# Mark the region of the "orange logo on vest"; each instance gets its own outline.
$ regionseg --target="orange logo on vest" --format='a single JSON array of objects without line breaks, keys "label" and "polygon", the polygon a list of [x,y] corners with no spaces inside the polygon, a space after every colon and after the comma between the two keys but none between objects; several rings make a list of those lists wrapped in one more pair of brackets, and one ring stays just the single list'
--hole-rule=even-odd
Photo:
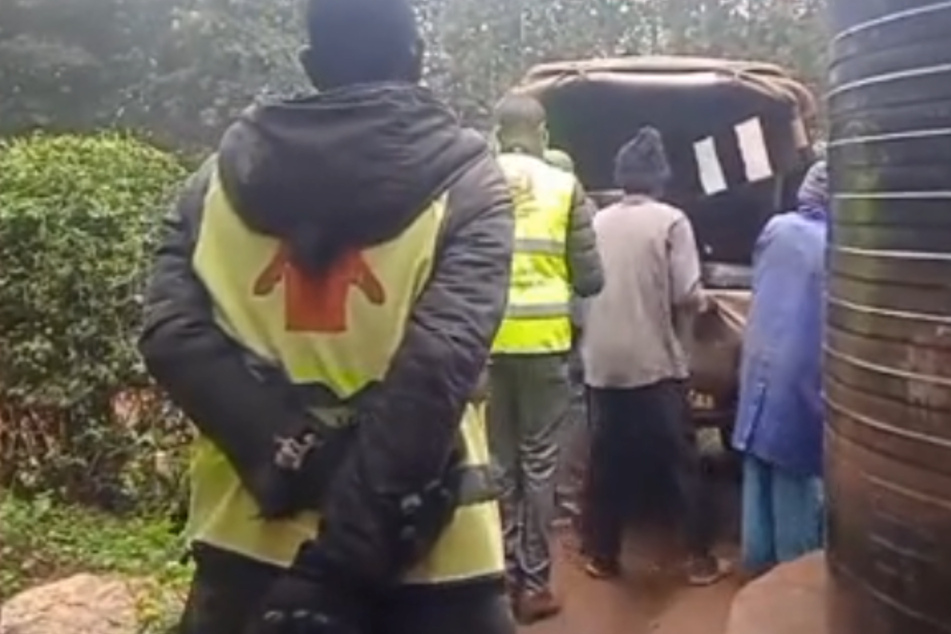
[{"label": "orange logo on vest", "polygon": [[356,286],[373,305],[382,305],[385,301],[385,290],[358,250],[348,251],[322,275],[317,277],[304,273],[292,263],[286,247],[282,246],[255,282],[253,291],[256,296],[269,295],[282,281],[285,285],[285,325],[288,332],[339,333],[347,331],[347,309],[351,288]]}]

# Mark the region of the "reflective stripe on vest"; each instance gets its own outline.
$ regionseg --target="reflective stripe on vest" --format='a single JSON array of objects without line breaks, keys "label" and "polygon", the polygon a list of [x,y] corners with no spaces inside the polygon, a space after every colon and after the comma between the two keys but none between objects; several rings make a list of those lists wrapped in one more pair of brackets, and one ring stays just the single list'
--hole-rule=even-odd
[{"label": "reflective stripe on vest", "polygon": [[[446,209],[445,197],[423,212],[401,235],[389,242],[345,256],[320,280],[296,270],[278,240],[250,231],[236,215],[215,176],[208,190],[193,267],[212,297],[218,324],[262,364],[280,367],[285,376],[308,395],[323,393],[322,397],[308,400],[316,417],[328,424],[349,420],[347,403],[373,384],[382,380],[398,347],[414,304],[432,271],[438,234]],[[302,542],[317,535],[319,515],[308,512],[284,521],[263,522],[253,501],[224,455],[206,438],[197,439],[191,471],[192,494],[188,532],[191,538],[267,563],[284,566],[290,563]],[[406,583],[437,583],[501,574],[504,567],[498,507],[490,492],[491,480],[483,404],[469,404],[460,427],[467,456],[462,495],[467,499],[428,557],[406,576]],[[327,393],[344,405],[330,407],[324,401]]]},{"label": "reflective stripe on vest", "polygon": [[522,154],[503,154],[497,158],[509,182],[516,208],[516,230],[511,282],[505,318],[495,339],[492,352],[504,354],[538,354],[564,352],[571,347],[570,302],[571,294],[566,257],[566,242],[576,182],[573,176],[534,157]]}]

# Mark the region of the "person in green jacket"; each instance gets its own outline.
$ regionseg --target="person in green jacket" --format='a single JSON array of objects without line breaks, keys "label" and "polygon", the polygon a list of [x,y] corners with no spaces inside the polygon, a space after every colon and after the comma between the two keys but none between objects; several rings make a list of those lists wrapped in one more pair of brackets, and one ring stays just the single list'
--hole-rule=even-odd
[{"label": "person in green jacket", "polygon": [[[558,509],[558,520],[578,521],[581,509],[578,504],[579,488],[586,467],[587,441],[585,432],[586,428],[587,414],[585,403],[583,373],[579,351],[583,322],[583,299],[574,295],[571,302],[572,348],[568,356],[569,376],[571,387],[571,404],[567,422],[564,426],[562,444],[564,454],[559,465],[558,484],[556,488],[556,498]],[[574,174],[576,170],[574,161],[568,152],[555,148],[549,148],[543,152],[543,158],[549,165]]]},{"label": "person in green jacket", "polygon": [[575,165],[573,160],[567,152],[554,148],[550,148],[544,152],[543,158],[548,163],[553,166],[568,172],[573,173],[575,172]]}]

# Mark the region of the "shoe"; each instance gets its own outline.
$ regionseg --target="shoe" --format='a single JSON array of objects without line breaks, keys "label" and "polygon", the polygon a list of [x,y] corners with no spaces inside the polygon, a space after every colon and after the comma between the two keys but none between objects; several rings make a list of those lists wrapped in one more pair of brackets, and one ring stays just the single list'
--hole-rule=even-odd
[{"label": "shoe", "polygon": [[615,578],[620,575],[620,566],[617,561],[601,560],[592,557],[585,565],[585,571],[588,576],[594,579],[603,580]]},{"label": "shoe", "polygon": [[546,589],[539,591],[526,591],[521,594],[516,604],[515,615],[518,622],[522,625],[529,625],[556,616],[561,612],[562,606],[550,590]]},{"label": "shoe", "polygon": [[688,583],[693,586],[700,587],[710,586],[715,584],[727,577],[732,573],[732,566],[725,560],[712,556],[696,557],[690,559],[687,565],[687,571]]}]

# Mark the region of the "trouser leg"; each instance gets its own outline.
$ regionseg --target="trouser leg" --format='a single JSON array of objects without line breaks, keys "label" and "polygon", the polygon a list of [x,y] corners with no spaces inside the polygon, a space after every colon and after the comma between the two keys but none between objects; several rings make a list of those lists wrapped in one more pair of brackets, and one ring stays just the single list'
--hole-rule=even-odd
[{"label": "trouser leg", "polygon": [[741,550],[744,569],[751,574],[758,574],[772,568],[777,562],[776,544],[774,539],[776,522],[773,511],[773,494],[772,471],[769,466],[752,455],[746,454],[743,459],[742,509],[741,526]]},{"label": "trouser leg", "polygon": [[796,475],[772,466],[773,494],[773,509],[775,516],[775,544],[776,558],[779,563],[789,562],[820,548],[822,544],[822,485],[819,478]]},{"label": "trouser leg", "polygon": [[494,359],[490,367],[490,394],[487,411],[488,439],[493,463],[496,469],[501,492],[500,503],[507,573],[513,582],[520,583],[517,552],[519,548],[521,515],[521,481],[519,465],[519,424],[518,399],[519,390],[517,370],[509,359]]},{"label": "trouser leg", "polygon": [[589,393],[590,414],[592,418],[592,438],[586,485],[585,520],[584,526],[586,551],[589,556],[602,563],[615,564],[620,556],[624,519],[624,509],[623,498],[626,485],[624,481],[626,444],[623,426],[629,422],[619,390],[592,389]]},{"label": "trouser leg", "polygon": [[586,555],[590,555],[589,548],[592,542],[591,531],[592,520],[590,507],[592,498],[591,471],[593,459],[594,445],[596,434],[596,417],[594,404],[593,389],[585,385],[584,390],[585,414],[585,445],[583,449],[583,462],[580,466],[579,474],[580,484],[580,517],[578,521],[582,552]]},{"label": "trouser leg", "polygon": [[499,586],[491,584],[480,584],[473,586],[459,586],[447,588],[436,588],[401,598],[380,610],[377,626],[372,634],[516,634],[516,627],[507,598]]},{"label": "trouser leg", "polygon": [[546,590],[550,584],[551,562],[550,538],[555,508],[555,478],[558,461],[560,432],[568,411],[570,399],[567,364],[564,355],[526,358],[521,365],[523,390],[521,394],[522,433],[520,447],[523,494],[523,530],[520,543],[519,562],[525,591],[532,592]]},{"label": "trouser leg", "polygon": [[[374,604],[371,625],[367,634],[443,634],[448,631],[457,634],[517,634],[509,603],[500,582],[486,581],[463,585],[443,586],[437,585],[398,590],[390,597]],[[262,601],[272,585],[284,571],[280,568],[261,563],[238,555],[199,543],[194,550],[196,569],[181,622],[174,634],[241,634],[260,613]]]},{"label": "trouser leg", "polygon": [[570,405],[559,443],[563,449],[559,461],[556,492],[560,512],[567,516],[575,516],[580,512],[578,506],[587,455],[587,413],[585,389],[579,351],[573,350],[568,360],[570,388]]},{"label": "trouser leg", "polygon": [[673,480],[687,544],[690,554],[695,557],[705,557],[710,554],[716,537],[716,522],[713,492],[703,472],[701,458],[690,413],[687,385],[682,381],[670,380],[656,385],[657,411],[664,424],[664,430],[669,436],[669,445],[672,449],[670,464],[673,470]]},{"label": "trouser leg", "polygon": [[251,560],[247,558],[202,544],[196,544],[193,549],[196,570],[190,588],[177,634],[235,634],[245,631],[251,620],[256,617],[266,592],[281,573],[281,569]]}]

